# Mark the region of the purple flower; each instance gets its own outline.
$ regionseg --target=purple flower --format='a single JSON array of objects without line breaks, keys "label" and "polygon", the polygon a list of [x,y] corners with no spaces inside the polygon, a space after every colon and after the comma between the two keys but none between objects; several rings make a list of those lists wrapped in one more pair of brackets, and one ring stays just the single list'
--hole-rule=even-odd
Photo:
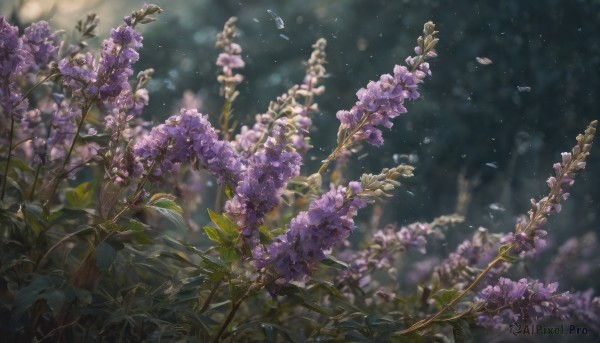
[{"label": "purple flower", "polygon": [[142,36],[129,26],[121,25],[117,29],[113,29],[110,35],[110,39],[105,40],[102,44],[101,53],[101,59],[98,69],[98,76],[101,101],[106,102],[112,100],[122,93],[129,91],[131,88],[128,82],[129,77],[133,74],[131,67],[139,58],[138,49],[142,47]]},{"label": "purple flower", "polygon": [[336,117],[341,121],[340,133],[353,133],[352,138],[354,142],[364,141],[375,146],[379,146],[383,144],[382,132],[375,126],[383,126],[390,129],[394,124],[390,120],[407,111],[404,105],[404,99],[414,100],[418,98],[417,85],[423,81],[405,67],[396,65],[394,69],[394,75],[386,74],[381,76],[379,81],[369,83],[366,88],[360,89],[357,93],[358,100],[353,108],[349,111],[338,111]]},{"label": "purple flower", "polygon": [[206,169],[217,178],[219,183],[225,182],[230,188],[235,189],[239,180],[242,167],[240,161],[227,142],[218,140],[217,134],[208,120],[207,116],[203,116],[194,109],[190,110],[182,109],[179,115],[170,117],[164,123],[153,128],[150,133],[142,137],[135,145],[133,150],[135,155],[148,167],[155,161],[160,165],[154,171],[155,176],[176,171],[179,165],[183,163],[189,164]]},{"label": "purple flower", "polygon": [[240,84],[243,80],[243,76],[240,74],[234,74],[232,70],[242,68],[246,65],[241,56],[242,49],[240,45],[231,41],[235,35],[236,29],[235,24],[238,18],[232,17],[225,23],[223,31],[218,34],[217,37],[215,46],[223,51],[219,55],[215,64],[222,67],[222,75],[219,75],[217,79],[221,86],[220,92],[228,101],[232,102],[238,94],[235,90],[235,86]]},{"label": "purple flower", "polygon": [[238,68],[242,68],[246,65],[245,64],[240,55],[231,54],[227,53],[220,53],[215,64],[222,67],[226,70],[234,69]]},{"label": "purple flower", "polygon": [[365,206],[365,202],[352,191],[359,189],[360,185],[354,183],[348,188],[341,186],[322,195],[321,198],[311,203],[309,210],[299,213],[290,223],[288,232],[276,238],[274,242],[268,246],[266,252],[260,247],[254,248],[254,257],[258,268],[272,267],[277,274],[282,276],[286,281],[297,280],[311,274],[317,262],[325,258],[325,250],[330,249],[333,245],[346,239],[354,229],[353,218],[359,209]]},{"label": "purple flower", "polygon": [[97,95],[98,91],[97,81],[98,82],[97,64],[92,54],[88,52],[88,53],[84,55],[80,54],[74,57],[65,58],[59,61],[58,68],[61,74],[63,85],[72,91],[75,98],[80,98],[85,99],[92,98]]},{"label": "purple flower", "polygon": [[578,319],[593,329],[595,332],[600,333],[600,297],[594,297],[594,291],[591,289],[583,292],[578,292],[571,295],[568,310],[571,316]]},{"label": "purple flower", "polygon": [[59,44],[56,34],[51,34],[47,21],[39,21],[26,28],[23,37],[23,49],[31,55],[32,59],[28,65],[28,69],[33,72],[37,72],[41,69],[47,68],[50,62],[55,61],[58,56]]},{"label": "purple flower", "polygon": [[243,229],[242,233],[249,238],[248,242],[251,249],[258,244],[258,228],[263,222],[263,217],[278,205],[281,192],[289,180],[299,174],[301,159],[300,155],[294,151],[288,151],[285,131],[286,119],[282,118],[276,121],[270,137],[266,141],[263,149],[259,151],[248,160],[248,166],[237,187],[234,198],[228,201],[225,206],[225,212],[237,219],[237,224]]},{"label": "purple flower", "polygon": [[[3,16],[0,16],[0,104],[2,111],[8,115],[15,116],[20,116],[27,108],[27,101],[23,101],[18,106],[21,96],[21,94],[16,86],[16,78],[28,62],[28,60],[31,56],[25,52],[22,47],[22,41],[19,37],[19,32],[17,27],[9,24]],[[3,130],[7,127],[3,125]]]},{"label": "purple flower", "polygon": [[77,121],[81,117],[81,112],[79,108],[71,103],[64,101],[53,106],[49,137],[46,142],[47,148],[46,150],[50,152],[50,162],[64,157],[70,145],[77,130]]},{"label": "purple flower", "polygon": [[524,278],[516,282],[506,278],[501,277],[496,285],[492,285],[488,286],[479,293],[479,297],[484,305],[483,313],[477,320],[477,324],[490,328],[497,328],[502,317],[506,318],[509,322],[528,323],[536,323],[547,317],[552,316],[560,319],[564,319],[568,317],[568,305],[570,301],[570,296],[568,292],[564,293],[556,293],[558,283],[553,283],[546,285],[537,281],[530,282]]}]

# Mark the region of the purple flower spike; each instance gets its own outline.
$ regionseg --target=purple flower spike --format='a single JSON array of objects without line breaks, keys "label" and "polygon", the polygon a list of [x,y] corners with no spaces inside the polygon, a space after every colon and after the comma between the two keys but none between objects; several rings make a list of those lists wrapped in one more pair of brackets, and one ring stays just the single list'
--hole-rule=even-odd
[{"label": "purple flower spike", "polygon": [[330,249],[333,245],[346,239],[355,227],[352,219],[360,208],[367,204],[357,195],[357,191],[361,191],[360,183],[354,181],[349,188],[339,187],[326,193],[310,205],[309,210],[298,214],[290,223],[288,232],[276,238],[275,242],[267,247],[267,251],[263,251],[261,247],[257,247],[254,251],[254,255],[257,267],[261,268],[270,266],[287,281],[298,280],[307,275],[311,274],[317,262],[325,258],[325,250]]},{"label": "purple flower spike", "polygon": [[276,121],[270,137],[265,141],[264,148],[248,159],[248,167],[237,187],[235,197],[226,203],[225,212],[237,219],[237,224],[243,229],[242,234],[249,238],[247,242],[252,249],[258,244],[258,227],[262,225],[264,216],[278,205],[282,190],[290,179],[298,175],[300,170],[301,158],[298,153],[287,149],[288,142],[285,132],[286,118]]},{"label": "purple flower spike", "polygon": [[558,283],[553,283],[546,285],[537,281],[530,282],[524,278],[516,282],[506,278],[501,277],[496,285],[489,285],[478,294],[484,305],[484,314],[478,317],[477,324],[488,328],[499,328],[503,318],[508,319],[509,322],[526,323],[536,323],[547,317],[552,316],[561,319],[566,319],[568,316],[568,305],[570,301],[570,296],[568,292],[564,293],[556,293]]},{"label": "purple flower spike", "polygon": [[154,127],[150,133],[142,137],[135,145],[133,150],[136,157],[148,167],[156,161],[160,166],[153,171],[156,176],[176,171],[179,165],[183,163],[195,165],[208,170],[213,176],[217,177],[219,183],[225,182],[230,188],[235,189],[239,180],[242,166],[239,160],[227,142],[218,140],[216,132],[209,122],[208,117],[201,114],[194,109],[188,110],[182,109],[179,115],[170,117],[165,123]]},{"label": "purple flower spike", "polygon": [[55,61],[58,56],[59,44],[56,34],[51,34],[47,21],[39,21],[26,28],[23,37],[23,49],[31,55],[32,59],[28,65],[29,71],[36,72],[47,67],[51,61]]},{"label": "purple flower spike", "polygon": [[[20,116],[27,108],[27,102],[23,101],[17,106],[22,94],[17,89],[15,81],[17,76],[28,63],[27,61],[31,59],[31,55],[25,53],[22,47],[22,41],[19,37],[19,32],[17,27],[9,24],[3,16],[0,16],[0,104],[2,112],[14,116]],[[2,131],[7,126],[3,125]]]}]

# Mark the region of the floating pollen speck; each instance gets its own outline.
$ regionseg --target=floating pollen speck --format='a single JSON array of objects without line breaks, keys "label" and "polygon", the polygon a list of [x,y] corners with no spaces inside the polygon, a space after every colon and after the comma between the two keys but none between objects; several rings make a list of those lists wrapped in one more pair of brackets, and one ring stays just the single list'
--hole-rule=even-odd
[{"label": "floating pollen speck", "polygon": [[517,86],[517,90],[520,92],[529,92],[531,91],[531,87],[525,86]]},{"label": "floating pollen speck", "polygon": [[282,19],[273,11],[271,10],[267,10],[267,11],[271,16],[275,22],[276,28],[280,30],[284,28],[284,23]]},{"label": "floating pollen speck", "polygon": [[484,65],[489,65],[493,64],[493,61],[490,59],[486,57],[476,57],[476,60],[479,64]]}]

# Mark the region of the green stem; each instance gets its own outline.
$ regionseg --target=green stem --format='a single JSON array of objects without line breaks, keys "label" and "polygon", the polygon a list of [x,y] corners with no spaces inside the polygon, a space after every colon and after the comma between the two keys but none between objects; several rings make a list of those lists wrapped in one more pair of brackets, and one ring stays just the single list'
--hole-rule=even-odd
[{"label": "green stem", "polygon": [[222,282],[223,278],[221,277],[215,284],[211,290],[210,294],[208,296],[201,307],[198,312],[201,313],[205,312],[208,308],[213,298],[216,293]]},{"label": "green stem", "polygon": [[77,130],[74,137],[64,161],[62,165],[59,170],[58,174],[53,182],[52,190],[49,196],[45,205],[49,204],[57,190],[60,179],[64,176],[65,172],[65,168],[69,161],[73,151],[78,139],[79,134],[82,128],[85,121],[87,115],[98,96],[97,93],[83,108],[82,113],[82,117],[78,125]]},{"label": "green stem", "polygon": [[[12,154],[12,150],[17,146],[24,142],[24,141],[18,143],[13,146],[14,126],[14,115],[11,114],[10,136],[8,153],[7,160],[5,168],[5,172],[3,176],[2,188],[0,192],[0,200],[4,200],[9,167]],[[14,108],[18,107],[21,103],[31,95],[35,89],[49,79],[57,75],[58,74],[52,73],[47,76],[38,82],[21,97],[19,101],[15,103]]]},{"label": "green stem", "polygon": [[407,329],[399,333],[399,335],[402,335],[410,333],[414,331],[422,329],[426,327],[437,319],[444,314],[447,310],[451,308],[474,288],[496,264],[503,260],[502,256],[497,256],[494,260],[490,262],[486,268],[482,271],[472,283],[457,296],[453,299],[447,304],[438,312],[434,315],[424,320],[417,322]]},{"label": "green stem", "polygon": [[35,194],[35,189],[39,176],[41,168],[41,164],[37,166],[35,177],[32,186],[29,196],[29,201],[33,200],[34,192]]},{"label": "green stem", "polygon": [[212,342],[215,343],[219,342],[220,339],[223,334],[233,319],[237,311],[241,305],[247,298],[249,295],[249,293],[246,293],[245,295],[236,302],[233,305],[225,321],[217,334],[214,338]]},{"label": "green stem", "polygon": [[152,172],[154,168],[157,163],[157,159],[155,159],[150,167],[148,171],[138,185],[135,191],[131,197],[129,203],[115,215],[115,217],[107,222],[114,224],[122,216],[131,209],[132,202],[139,196],[144,186]]},{"label": "green stem", "polygon": [[260,290],[265,285],[260,279],[260,275],[258,279],[255,283],[251,285],[240,299],[234,303],[229,313],[219,331],[215,337],[214,337],[212,342],[215,343],[219,342],[220,339],[233,319],[237,311],[244,301],[248,299],[254,292]]},{"label": "green stem", "polygon": [[4,200],[4,198],[6,187],[8,175],[9,167],[12,155],[14,130],[14,117],[11,113],[10,118],[11,116],[10,132],[9,147],[7,159],[4,173],[3,178],[2,187],[0,195],[0,200]]}]

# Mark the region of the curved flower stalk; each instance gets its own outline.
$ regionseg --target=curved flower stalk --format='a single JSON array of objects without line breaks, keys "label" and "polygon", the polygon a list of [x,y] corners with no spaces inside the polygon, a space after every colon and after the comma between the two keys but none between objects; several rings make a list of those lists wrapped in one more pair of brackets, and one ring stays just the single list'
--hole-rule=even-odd
[{"label": "curved flower stalk", "polygon": [[428,63],[424,61],[428,58],[437,56],[434,49],[439,40],[436,36],[435,25],[431,22],[424,24],[423,35],[418,38],[418,45],[415,49],[416,56],[407,58],[406,62],[411,70],[404,66],[396,65],[393,71],[393,75],[387,74],[382,75],[379,81],[370,81],[366,88],[360,89],[357,93],[358,101],[349,111],[343,110],[337,112],[336,116],[341,123],[338,133],[338,145],[330,155],[324,160],[319,172],[323,172],[331,162],[342,155],[346,156],[352,146],[365,140],[368,144],[379,146],[383,144],[382,131],[376,126],[383,126],[389,129],[393,126],[392,119],[407,111],[404,105],[404,100],[414,100],[419,99],[418,84],[422,82],[427,75],[431,75]]},{"label": "curved flower stalk", "polygon": [[325,39],[321,38],[312,46],[313,50],[307,64],[306,75],[302,84],[293,86],[287,93],[277,98],[275,102],[270,102],[268,111],[263,114],[256,115],[256,121],[252,128],[242,125],[240,134],[236,135],[236,140],[232,143],[235,149],[246,159],[259,149],[260,144],[268,137],[269,133],[277,119],[283,117],[288,117],[296,128],[296,132],[289,137],[292,145],[300,155],[304,156],[311,147],[308,135],[309,130],[312,124],[311,114],[318,112],[318,105],[314,102],[314,98],[324,93],[325,87],[319,84],[325,76],[326,71],[324,65],[326,61],[325,47],[327,43]]},{"label": "curved flower stalk", "polygon": [[466,288],[435,314],[414,324],[398,334],[402,335],[426,328],[443,315],[467,295],[486,277],[488,273],[506,260],[511,260],[510,251],[525,252],[536,251],[536,239],[539,243],[543,237],[540,232],[545,224],[549,215],[560,211],[560,201],[566,198],[566,189],[574,184],[574,176],[585,168],[585,161],[590,152],[598,121],[594,120],[589,124],[584,133],[577,136],[577,144],[570,153],[563,153],[561,162],[553,164],[556,176],[548,179],[550,193],[539,201],[532,200],[532,208],[529,212],[529,221],[525,223],[518,223],[508,245],[501,246],[497,255],[479,275]]},{"label": "curved flower stalk", "polygon": [[349,265],[349,268],[342,270],[337,277],[336,284],[340,286],[345,286],[374,289],[378,286],[372,287],[371,273],[376,270],[387,269],[392,279],[397,271],[393,266],[401,253],[414,250],[422,254],[426,253],[427,239],[441,240],[445,238],[442,229],[465,220],[462,216],[440,216],[430,223],[416,222],[399,228],[396,224],[388,225],[383,229],[374,233],[371,239],[371,244],[365,249],[351,254],[343,258]]},{"label": "curved flower stalk", "polygon": [[325,258],[325,252],[348,237],[355,227],[353,219],[359,209],[378,198],[384,196],[395,187],[401,184],[395,180],[400,177],[406,178],[412,176],[412,167],[403,165],[390,169],[385,169],[378,175],[363,175],[360,182],[352,181],[347,187],[339,186],[322,195],[318,200],[312,202],[308,210],[300,213],[291,221],[287,232],[275,238],[273,242],[264,249],[260,245],[253,250],[254,259],[258,268],[267,268],[276,280],[276,285],[280,285],[290,281],[297,280],[312,274],[317,262]]},{"label": "curved flower stalk", "polygon": [[254,248],[258,243],[258,228],[263,224],[264,216],[280,204],[280,196],[288,181],[299,174],[302,160],[300,155],[290,147],[289,138],[290,132],[285,129],[288,121],[285,117],[276,121],[269,137],[264,144],[264,148],[249,158],[248,165],[235,189],[235,196],[225,204],[225,212],[235,219],[243,234],[249,247]]}]

